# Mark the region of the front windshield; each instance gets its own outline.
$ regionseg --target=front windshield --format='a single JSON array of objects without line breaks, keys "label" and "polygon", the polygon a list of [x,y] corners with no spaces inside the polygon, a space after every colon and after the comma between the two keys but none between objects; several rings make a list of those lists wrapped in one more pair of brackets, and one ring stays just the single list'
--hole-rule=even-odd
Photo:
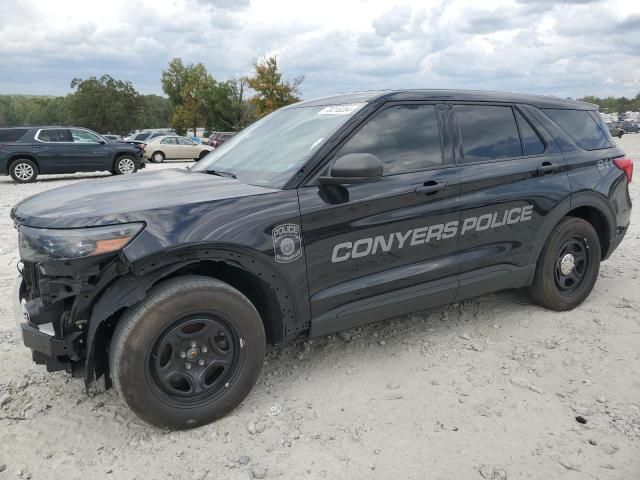
[{"label": "front windshield", "polygon": [[275,111],[238,133],[197,163],[191,171],[206,172],[214,171],[232,174],[244,183],[275,188],[281,188],[329,137],[343,124],[361,108],[363,104],[293,107]]}]

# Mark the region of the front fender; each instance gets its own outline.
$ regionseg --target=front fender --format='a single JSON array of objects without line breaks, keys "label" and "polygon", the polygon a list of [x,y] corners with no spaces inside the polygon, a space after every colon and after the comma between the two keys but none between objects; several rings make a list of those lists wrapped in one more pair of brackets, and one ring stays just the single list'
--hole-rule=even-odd
[{"label": "front fender", "polygon": [[[260,252],[253,252],[249,249],[232,246],[204,244],[196,244],[187,246],[171,248],[138,260],[130,265],[130,272],[114,281],[102,294],[92,309],[87,336],[87,351],[85,367],[85,381],[86,385],[107,372],[106,362],[95,362],[96,343],[97,333],[105,322],[113,315],[124,308],[128,308],[143,300],[153,285],[181,269],[204,262],[219,262],[238,268],[265,282],[270,288],[278,303],[282,320],[283,338],[290,338],[309,328],[310,314],[308,298],[297,298],[296,289],[270,264],[262,259]],[[106,383],[110,387],[110,380],[107,376]]]}]

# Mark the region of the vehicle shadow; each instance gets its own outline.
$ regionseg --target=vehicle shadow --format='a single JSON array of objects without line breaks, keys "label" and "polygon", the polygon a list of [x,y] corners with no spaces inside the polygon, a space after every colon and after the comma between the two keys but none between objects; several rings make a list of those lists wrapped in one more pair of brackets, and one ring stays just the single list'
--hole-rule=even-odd
[{"label": "vehicle shadow", "polygon": [[[422,362],[425,383],[430,378],[428,370],[441,368],[440,364],[470,362],[470,355],[477,355],[486,349],[491,353],[499,328],[514,333],[540,308],[527,300],[524,290],[507,290],[435,308],[364,325],[338,333],[309,339],[302,337],[285,346],[269,346],[261,374],[249,396],[227,418],[184,434],[191,438],[196,438],[223,425],[235,424],[240,417],[242,425],[258,412],[266,412],[274,406],[289,409],[300,407],[291,398],[297,385],[305,381],[312,382],[335,375],[348,375],[373,364],[381,368],[392,357],[401,357],[412,351],[411,368],[415,369],[415,363]],[[104,428],[115,431],[123,427],[145,432],[152,437],[163,436],[163,431],[146,424],[132,413],[113,389],[104,392],[101,381],[92,387],[90,396],[79,395],[89,412],[97,404],[102,407]],[[62,388],[78,389],[82,381],[74,380]]]}]

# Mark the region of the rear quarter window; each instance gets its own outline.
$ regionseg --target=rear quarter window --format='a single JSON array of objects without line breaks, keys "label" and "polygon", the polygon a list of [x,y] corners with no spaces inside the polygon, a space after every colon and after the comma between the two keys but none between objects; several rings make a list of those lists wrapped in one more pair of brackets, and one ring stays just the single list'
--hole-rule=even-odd
[{"label": "rear quarter window", "polygon": [[0,129],[0,142],[16,142],[20,140],[28,131],[28,129],[10,128],[12,129]]},{"label": "rear quarter window", "polygon": [[579,147],[585,150],[595,150],[609,148],[613,146],[607,131],[601,124],[592,117],[589,111],[581,110],[549,109],[543,109],[543,112],[573,139]]}]

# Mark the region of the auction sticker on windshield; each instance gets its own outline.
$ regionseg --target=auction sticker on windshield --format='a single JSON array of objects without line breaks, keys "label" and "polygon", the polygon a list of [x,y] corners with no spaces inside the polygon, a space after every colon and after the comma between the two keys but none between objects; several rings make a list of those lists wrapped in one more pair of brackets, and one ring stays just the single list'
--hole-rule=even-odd
[{"label": "auction sticker on windshield", "polygon": [[361,104],[347,104],[343,105],[331,105],[324,108],[317,113],[320,115],[347,115],[352,113],[356,110],[361,107]]}]

